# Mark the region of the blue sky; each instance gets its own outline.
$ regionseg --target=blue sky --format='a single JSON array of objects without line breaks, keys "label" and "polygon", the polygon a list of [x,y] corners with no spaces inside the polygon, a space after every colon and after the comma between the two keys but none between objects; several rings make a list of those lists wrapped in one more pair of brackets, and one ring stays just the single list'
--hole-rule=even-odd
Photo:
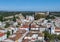
[{"label": "blue sky", "polygon": [[0,0],[0,10],[15,11],[60,11],[60,0]]}]

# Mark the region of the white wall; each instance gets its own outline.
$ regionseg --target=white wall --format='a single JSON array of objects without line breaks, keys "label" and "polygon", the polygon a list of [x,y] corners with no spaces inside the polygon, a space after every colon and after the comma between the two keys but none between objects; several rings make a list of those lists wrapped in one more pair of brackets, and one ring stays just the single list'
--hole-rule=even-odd
[{"label": "white wall", "polygon": [[45,30],[46,28],[40,28],[40,32],[46,31]]},{"label": "white wall", "polygon": [[31,30],[39,30],[39,28],[31,28]]},{"label": "white wall", "polygon": [[6,33],[4,36],[0,37],[0,41],[2,41],[7,38],[7,37]]},{"label": "white wall", "polygon": [[44,40],[44,37],[38,37],[38,40]]}]

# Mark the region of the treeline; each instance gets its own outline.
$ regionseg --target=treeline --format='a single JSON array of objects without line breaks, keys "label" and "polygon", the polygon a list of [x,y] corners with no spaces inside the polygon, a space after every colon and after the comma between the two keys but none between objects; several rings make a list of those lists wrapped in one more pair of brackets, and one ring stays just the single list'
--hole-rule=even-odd
[{"label": "treeline", "polygon": [[23,16],[30,15],[34,15],[35,12],[26,11],[28,12],[24,11],[20,12],[8,12],[0,11],[0,15],[5,16],[5,17],[8,16],[16,15],[17,14],[22,13]]},{"label": "treeline", "polygon": [[19,12],[0,12],[0,16],[1,15],[6,17],[7,16],[12,16],[13,15],[21,13]]},{"label": "treeline", "polygon": [[[34,15],[36,13],[33,11],[14,11],[16,12],[12,11],[14,12],[4,11],[0,11],[0,15],[5,16],[10,16],[15,15],[21,13],[22,13],[23,16],[30,15]],[[48,14],[58,16],[60,17],[60,12],[51,12]]]},{"label": "treeline", "polygon": [[[0,11],[0,21],[3,21],[1,22],[8,20],[8,19],[3,18],[9,16],[14,16],[14,15],[22,13],[23,16],[26,17],[26,15],[34,15],[34,12],[27,11],[26,13],[25,11],[19,12],[10,12],[4,11]],[[11,18],[10,19],[11,21]],[[15,20],[15,19],[14,18],[14,20]]]},{"label": "treeline", "polygon": [[60,17],[60,12],[51,12],[48,14]]},{"label": "treeline", "polygon": [[30,15],[35,15],[35,12],[21,12],[23,16]]}]

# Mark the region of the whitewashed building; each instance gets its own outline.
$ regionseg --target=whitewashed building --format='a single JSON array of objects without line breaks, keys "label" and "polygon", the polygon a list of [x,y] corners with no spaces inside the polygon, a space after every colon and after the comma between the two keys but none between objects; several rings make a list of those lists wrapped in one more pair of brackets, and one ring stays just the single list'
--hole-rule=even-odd
[{"label": "whitewashed building", "polygon": [[0,33],[0,41],[2,41],[7,38],[7,35],[5,33],[1,32]]}]

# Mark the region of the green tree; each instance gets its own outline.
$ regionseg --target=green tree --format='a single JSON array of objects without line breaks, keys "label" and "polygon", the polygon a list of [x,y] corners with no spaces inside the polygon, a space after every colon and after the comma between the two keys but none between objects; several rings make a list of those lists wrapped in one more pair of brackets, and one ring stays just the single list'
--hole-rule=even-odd
[{"label": "green tree", "polygon": [[14,15],[13,20],[15,23],[16,21],[16,17]]},{"label": "green tree", "polygon": [[55,16],[47,15],[45,19],[55,19]]},{"label": "green tree", "polygon": [[15,30],[12,30],[12,35],[14,31]]},{"label": "green tree", "polygon": [[7,31],[7,37],[8,39],[10,35],[10,31]]},{"label": "green tree", "polygon": [[57,37],[60,41],[60,33]]},{"label": "green tree", "polygon": [[18,16],[14,18],[20,19]]},{"label": "green tree", "polygon": [[48,37],[50,39],[48,40],[53,40],[54,38],[54,34],[51,34],[47,31],[42,32],[44,33],[44,37]]},{"label": "green tree", "polygon": [[21,23],[18,23],[18,25],[21,25]]},{"label": "green tree", "polygon": [[52,21],[49,20],[46,22],[50,23]]},{"label": "green tree", "polygon": [[3,16],[0,15],[0,21],[3,22]]},{"label": "green tree", "polygon": [[7,28],[11,25],[9,23],[6,23],[5,28]]}]

